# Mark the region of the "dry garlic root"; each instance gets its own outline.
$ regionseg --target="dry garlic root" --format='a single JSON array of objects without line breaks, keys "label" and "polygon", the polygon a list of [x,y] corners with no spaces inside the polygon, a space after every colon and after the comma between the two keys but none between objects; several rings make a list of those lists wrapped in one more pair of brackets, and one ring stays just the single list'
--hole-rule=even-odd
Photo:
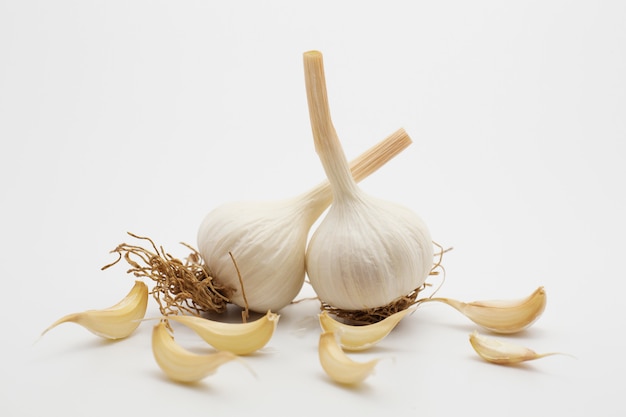
[{"label": "dry garlic root", "polygon": [[337,332],[339,338],[339,342],[342,348],[349,351],[358,351],[368,349],[380,341],[388,335],[405,316],[415,310],[411,309],[406,309],[392,315],[381,321],[372,324],[362,325],[349,325],[338,321],[332,318],[328,312],[324,311],[319,315],[320,326],[324,332]]},{"label": "dry garlic root", "polygon": [[138,327],[146,312],[148,299],[148,289],[145,283],[141,281],[136,281],[130,292],[119,302],[113,306],[105,309],[97,310],[88,310],[83,312],[70,314],[63,317],[55,322],[42,333],[42,337],[47,332],[60,324],[68,322],[72,322],[80,325],[98,336],[109,339],[119,339],[127,337]]},{"label": "dry garlic root", "polygon": [[164,321],[160,321],[153,329],[152,338],[152,349],[154,357],[158,365],[169,378],[175,381],[189,383],[199,381],[214,373],[221,365],[239,358],[236,354],[226,351],[219,351],[214,353],[204,354],[197,354],[189,351],[177,343],[169,332]]},{"label": "dry garlic root", "polygon": [[479,334],[476,331],[469,335],[469,340],[472,346],[478,355],[487,361],[492,363],[505,365],[514,364],[526,361],[534,360],[559,353],[555,352],[545,353],[540,354],[528,348],[522,346],[501,341],[496,339],[483,336]]},{"label": "dry garlic root", "polygon": [[505,334],[515,333],[523,330],[533,324],[540,316],[543,312],[547,303],[546,293],[543,287],[539,287],[529,296],[519,300],[502,300],[476,301],[467,303],[447,298],[427,298],[419,301],[420,303],[433,301],[447,304],[463,314],[475,323],[486,329],[496,333]]},{"label": "dry garlic root", "polygon": [[268,311],[263,317],[252,322],[244,323],[227,323],[214,321],[195,316],[172,315],[167,317],[168,320],[180,323],[190,328],[195,332],[206,342],[218,350],[231,352],[238,355],[248,355],[264,347],[270,340],[275,330],[279,319],[279,315]]},{"label": "dry garlic root", "polygon": [[136,277],[152,280],[154,284],[149,293],[159,305],[159,309],[162,315],[167,316],[174,314],[190,314],[199,315],[204,312],[217,313],[222,313],[226,311],[229,300],[231,289],[219,284],[208,274],[199,254],[195,249],[184,243],[180,243],[192,251],[184,260],[174,257],[160,245],[156,244],[151,238],[127,232],[133,238],[149,243],[148,248],[135,244],[122,243],[110,252],[118,255],[118,259],[100,269],[105,270],[117,264],[122,260],[126,261],[130,268],[126,272]]},{"label": "dry garlic root", "polygon": [[360,383],[372,374],[379,359],[375,359],[365,362],[357,362],[348,357],[342,349],[338,341],[339,331],[325,331],[320,334],[318,349],[320,364],[328,376],[334,381],[342,384],[353,385]]}]

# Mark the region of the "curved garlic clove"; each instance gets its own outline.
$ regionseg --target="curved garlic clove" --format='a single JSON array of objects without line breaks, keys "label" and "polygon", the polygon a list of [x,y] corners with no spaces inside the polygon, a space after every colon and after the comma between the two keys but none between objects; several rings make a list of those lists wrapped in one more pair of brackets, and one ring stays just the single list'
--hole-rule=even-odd
[{"label": "curved garlic clove", "polygon": [[318,350],[320,364],[328,376],[334,381],[342,384],[351,385],[357,384],[361,382],[371,375],[379,359],[375,359],[365,362],[357,362],[348,357],[339,345],[337,332],[329,331],[325,331],[320,336]]},{"label": "curved garlic clove", "polygon": [[530,296],[517,300],[500,300],[478,301],[467,303],[447,298],[429,298],[419,301],[424,302],[436,301],[444,303],[452,307],[480,326],[495,333],[506,334],[516,333],[527,328],[535,322],[544,311],[547,301],[546,293],[543,287],[539,287]]},{"label": "curved garlic clove", "polygon": [[388,335],[407,314],[413,311],[412,309],[407,309],[396,313],[376,323],[364,325],[349,325],[333,319],[326,310],[319,314],[319,320],[321,328],[325,332],[337,332],[339,336],[339,342],[342,348],[349,351],[359,351],[367,349],[379,342]]},{"label": "curved garlic clove", "polygon": [[[293,301],[303,286],[305,275],[305,251],[310,228],[332,201],[332,192],[327,181],[294,198],[277,201],[247,201],[226,203],[215,208],[206,215],[199,228],[197,238],[198,250],[211,276],[222,284],[235,290],[229,298],[231,302],[241,307],[246,307],[255,312],[278,311]],[[358,182],[377,170],[412,143],[411,139],[402,128],[355,159],[351,165],[352,174]],[[231,253],[237,264],[232,263]]]},{"label": "curved garlic clove", "polygon": [[165,323],[162,321],[153,327],[152,340],[152,348],[154,357],[158,365],[169,378],[175,381],[189,383],[199,381],[212,374],[222,365],[238,358],[234,353],[226,351],[220,351],[208,354],[198,354],[191,352],[179,345],[168,331]]},{"label": "curved garlic clove", "polygon": [[138,327],[146,312],[148,300],[148,289],[146,284],[141,281],[135,281],[135,284],[128,294],[119,302],[113,306],[105,309],[97,310],[89,310],[82,312],[69,314],[56,321],[42,332],[42,336],[50,330],[63,323],[72,322],[82,326],[91,332],[101,337],[109,339],[120,339],[129,336]]},{"label": "curved garlic clove", "polygon": [[279,315],[268,311],[264,316],[252,322],[244,323],[227,323],[214,321],[195,316],[174,315],[166,317],[168,320],[180,323],[190,328],[200,336],[206,342],[218,350],[231,352],[238,355],[246,355],[254,352],[265,346],[269,341],[273,335],[279,319]]},{"label": "curved garlic clove", "polygon": [[483,336],[474,331],[469,337],[469,341],[474,349],[480,357],[489,362],[502,365],[515,364],[526,361],[534,360],[548,356],[560,354],[555,352],[545,353],[540,354],[526,347],[501,341],[496,339]]}]

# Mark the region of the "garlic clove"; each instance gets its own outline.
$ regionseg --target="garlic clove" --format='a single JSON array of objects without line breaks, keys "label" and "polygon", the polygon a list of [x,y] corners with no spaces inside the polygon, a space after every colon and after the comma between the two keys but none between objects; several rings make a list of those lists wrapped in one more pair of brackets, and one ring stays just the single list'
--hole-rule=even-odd
[{"label": "garlic clove", "polygon": [[214,321],[195,316],[176,315],[168,316],[168,320],[180,323],[188,327],[198,334],[203,340],[218,350],[231,352],[238,355],[248,355],[264,347],[269,341],[273,335],[279,319],[279,315],[268,311],[264,316],[252,322],[244,323],[227,323]]},{"label": "garlic clove", "polygon": [[[246,307],[255,312],[264,313],[269,310],[278,311],[290,303],[301,290],[305,277],[305,252],[310,228],[332,201],[332,192],[327,181],[296,197],[280,201],[234,202],[218,206],[206,215],[199,228],[197,237],[198,249],[210,275],[221,284],[235,290],[229,297],[231,302],[241,307]],[[351,166],[354,177],[357,181],[367,177],[412,143],[405,130],[401,129],[373,147],[355,160]],[[237,264],[235,268],[233,257]]]},{"label": "garlic clove", "polygon": [[333,201],[325,217],[312,235],[307,248],[306,268],[312,287],[323,302],[337,309],[362,311],[388,305],[421,287],[432,270],[434,249],[430,234],[424,222],[408,208],[369,196],[360,189],[350,174],[344,153],[332,123],[328,102],[322,55],[316,51],[304,53],[305,80],[311,126],[316,150],[333,191]]},{"label": "garlic clove", "polygon": [[147,308],[148,298],[148,289],[146,284],[141,281],[135,281],[135,284],[128,294],[119,302],[113,306],[105,309],[97,310],[89,310],[82,312],[69,314],[56,321],[42,332],[42,336],[50,330],[63,323],[72,322],[82,326],[91,332],[101,337],[108,339],[121,339],[131,335],[139,325],[145,314]]},{"label": "garlic clove", "polygon": [[405,316],[415,310],[411,309],[407,309],[396,313],[376,323],[364,325],[350,325],[334,320],[326,310],[319,314],[319,320],[321,328],[325,332],[336,332],[339,336],[339,342],[342,348],[349,351],[358,351],[365,350],[375,345],[387,336]]},{"label": "garlic clove", "polygon": [[483,336],[474,331],[469,337],[469,341],[476,352],[480,357],[489,362],[503,365],[516,364],[521,362],[534,360],[548,356],[560,354],[555,352],[545,353],[540,354],[526,347],[515,344],[505,342],[492,338]]},{"label": "garlic clove", "polygon": [[162,321],[153,327],[152,340],[152,349],[154,357],[158,365],[167,376],[171,379],[178,382],[190,383],[199,381],[214,373],[222,365],[238,358],[234,353],[226,351],[219,351],[214,353],[204,354],[198,354],[191,352],[179,345],[168,331],[165,322]]},{"label": "garlic clove", "polygon": [[467,303],[447,298],[427,298],[419,301],[420,303],[434,301],[443,303],[452,307],[480,326],[495,333],[506,334],[511,334],[524,330],[533,324],[541,315],[545,309],[547,301],[546,293],[543,287],[539,287],[531,294],[523,299],[515,300],[500,300],[478,301]]},{"label": "garlic clove", "polygon": [[318,348],[319,359],[322,367],[328,376],[334,381],[342,384],[349,385],[359,384],[372,374],[379,359],[375,359],[365,362],[357,362],[348,357],[342,349],[338,341],[338,334],[334,331],[324,331],[320,336]]}]

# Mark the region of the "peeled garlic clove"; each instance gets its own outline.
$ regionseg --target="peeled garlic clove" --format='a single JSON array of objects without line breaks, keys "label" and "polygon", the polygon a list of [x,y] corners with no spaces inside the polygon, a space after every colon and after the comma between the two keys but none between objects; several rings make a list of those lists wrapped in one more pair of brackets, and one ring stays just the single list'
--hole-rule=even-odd
[{"label": "peeled garlic clove", "polygon": [[325,332],[336,332],[339,336],[339,343],[343,349],[351,351],[358,351],[367,349],[379,342],[388,335],[405,316],[413,310],[407,309],[396,313],[379,322],[371,324],[357,326],[345,324],[334,319],[325,311],[318,315],[321,328]]},{"label": "peeled garlic clove", "polygon": [[[198,250],[211,276],[222,285],[232,288],[235,292],[229,296],[231,302],[241,307],[246,307],[255,312],[278,311],[287,305],[297,296],[303,285],[305,277],[305,251],[310,228],[332,201],[332,193],[327,181],[294,198],[277,201],[241,202],[228,203],[217,207],[207,214],[200,225],[197,238]],[[412,143],[405,130],[400,129],[356,159],[351,165],[352,174],[357,182],[367,177]],[[237,264],[238,272],[231,257],[231,253]],[[243,284],[241,291],[240,277]]]},{"label": "peeled garlic clove", "polygon": [[279,319],[279,315],[268,311],[263,317],[252,322],[244,323],[227,323],[214,321],[195,316],[174,315],[166,317],[168,320],[180,323],[190,328],[200,336],[206,342],[218,350],[231,352],[238,355],[246,355],[254,352],[265,346],[271,338],[275,330]]},{"label": "peeled garlic clove", "polygon": [[70,314],[63,317],[55,322],[42,333],[42,336],[50,330],[62,323],[71,322],[78,324],[95,334],[101,337],[109,339],[119,339],[127,337],[138,327],[146,312],[148,299],[148,289],[146,284],[140,281],[136,281],[130,292],[119,302],[113,306],[105,309],[97,310],[88,310],[83,312]]},{"label": "peeled garlic clove", "polygon": [[479,356],[488,361],[493,363],[506,365],[510,364],[514,364],[526,361],[535,360],[544,357],[559,354],[555,352],[539,354],[528,348],[518,345],[504,342],[496,339],[483,336],[474,331],[469,337],[470,343]]},{"label": "peeled garlic clove", "polygon": [[238,358],[234,353],[226,351],[219,351],[215,353],[205,354],[198,354],[188,351],[177,343],[167,329],[166,324],[162,321],[153,327],[152,342],[152,348],[154,357],[158,365],[169,378],[175,381],[189,383],[199,381],[214,373],[222,365]]},{"label": "peeled garlic clove", "polygon": [[519,300],[501,300],[479,301],[468,303],[446,298],[433,298],[421,300],[420,302],[436,301],[444,303],[456,309],[478,325],[493,332],[503,334],[509,334],[518,332],[527,328],[535,322],[543,312],[545,308],[547,300],[546,293],[543,287],[539,287],[529,296]]},{"label": "peeled garlic clove", "polygon": [[322,54],[316,51],[304,53],[305,80],[311,125],[316,151],[333,190],[333,201],[325,217],[312,235],[307,248],[306,267],[310,282],[321,301],[339,309],[361,311],[385,306],[395,302],[423,285],[433,266],[433,242],[424,221],[408,208],[370,196],[360,189],[350,174],[345,156],[331,120],[326,88]]},{"label": "peeled garlic clove", "polygon": [[357,362],[348,357],[339,345],[337,332],[331,331],[325,331],[320,336],[318,350],[320,363],[327,375],[334,381],[342,384],[351,385],[357,384],[361,382],[371,375],[379,359],[372,360],[365,362]]}]

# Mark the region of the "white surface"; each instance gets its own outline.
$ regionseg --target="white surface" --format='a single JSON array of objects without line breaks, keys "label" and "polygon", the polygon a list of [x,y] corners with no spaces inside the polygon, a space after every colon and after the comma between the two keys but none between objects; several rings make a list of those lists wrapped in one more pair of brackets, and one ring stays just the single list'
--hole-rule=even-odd
[{"label": "white surface", "polygon": [[[626,3],[617,1],[464,2],[316,2],[12,1],[0,1],[0,123],[1,275],[4,286],[0,407],[3,416],[83,416],[253,413],[257,415],[373,415],[401,413],[447,417],[458,412],[487,415],[624,416],[624,276],[626,97]],[[126,231],[149,235],[179,257],[187,254],[179,242],[193,243],[202,215],[218,204],[237,199],[277,198],[295,195],[324,178],[310,135],[301,54],[312,48],[324,52],[331,110],[346,152],[351,157],[403,126],[415,143],[394,161],[361,184],[368,192],[410,206],[428,222],[435,241],[455,248],[444,259],[448,277],[439,295],[465,300],[522,297],[543,284],[550,300],[543,316],[531,329],[510,339],[541,351],[562,351],[577,357],[553,356],[518,367],[498,367],[477,359],[466,338],[476,327],[443,304],[421,308],[371,352],[356,357],[389,357],[360,388],[348,389],[329,383],[317,361],[316,302],[309,301],[283,309],[277,333],[264,352],[247,360],[257,378],[238,363],[229,364],[196,386],[180,386],[165,379],[152,358],[148,322],[127,340],[107,344],[74,324],[62,325],[37,341],[39,333],[58,317],[70,312],[110,306],[133,285],[123,265],[102,273],[99,268],[114,259],[108,252],[127,238]],[[197,339],[180,333],[181,343],[200,349]]]}]

